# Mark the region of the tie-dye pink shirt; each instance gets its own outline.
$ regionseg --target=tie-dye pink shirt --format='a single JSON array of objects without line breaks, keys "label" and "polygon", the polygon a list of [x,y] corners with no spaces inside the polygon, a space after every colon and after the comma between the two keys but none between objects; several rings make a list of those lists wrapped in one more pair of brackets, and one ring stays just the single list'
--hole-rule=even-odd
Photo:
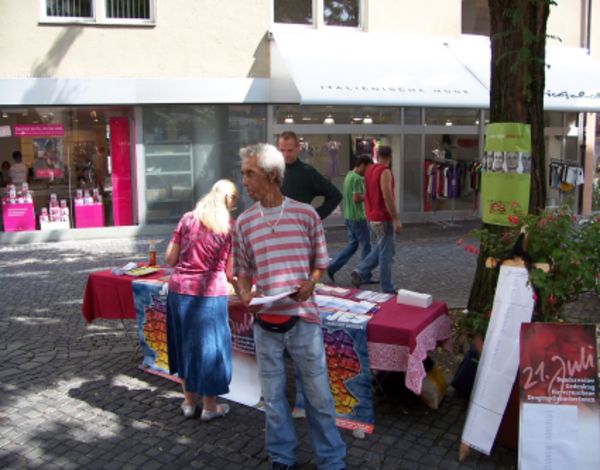
[{"label": "tie-dye pink shirt", "polygon": [[232,248],[232,230],[227,234],[218,234],[211,231],[194,218],[193,212],[187,212],[180,220],[171,237],[171,242],[179,245],[179,259],[169,280],[169,290],[174,293],[202,296],[216,296],[227,295],[227,280],[225,271]]}]

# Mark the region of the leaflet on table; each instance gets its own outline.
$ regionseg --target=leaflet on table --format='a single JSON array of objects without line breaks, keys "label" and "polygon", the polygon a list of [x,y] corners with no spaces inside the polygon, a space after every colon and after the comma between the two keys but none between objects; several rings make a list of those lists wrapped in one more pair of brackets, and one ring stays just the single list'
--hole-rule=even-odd
[{"label": "leaflet on table", "polygon": [[258,297],[254,297],[251,301],[249,305],[251,306],[260,305],[269,305],[280,299],[291,296],[297,292],[296,290],[287,290],[285,291],[274,295]]},{"label": "leaflet on table", "polygon": [[326,295],[329,294],[335,295],[341,297],[345,297],[351,293],[351,289],[333,286],[326,285],[319,282],[316,286],[317,293]]},{"label": "leaflet on table", "polygon": [[367,290],[363,290],[356,293],[354,297],[362,300],[366,300],[372,302],[381,303],[385,303],[393,297],[393,294],[390,294]]},{"label": "leaflet on table", "polygon": [[317,294],[315,297],[319,309],[328,309],[338,311],[342,311],[357,314],[375,313],[380,307],[374,303],[367,301],[361,301],[357,302],[353,300],[326,295]]},{"label": "leaflet on table", "polygon": [[128,262],[128,263],[121,267],[111,269],[112,274],[117,275],[123,275],[128,271],[137,267],[137,263],[133,262]]}]

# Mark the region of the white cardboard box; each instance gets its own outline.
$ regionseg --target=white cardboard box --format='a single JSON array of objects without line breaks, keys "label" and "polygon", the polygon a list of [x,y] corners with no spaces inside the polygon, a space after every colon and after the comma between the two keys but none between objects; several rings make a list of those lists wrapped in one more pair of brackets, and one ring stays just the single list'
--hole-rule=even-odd
[{"label": "white cardboard box", "polygon": [[40,221],[40,230],[44,231],[48,230],[61,229],[69,229],[70,227],[70,223],[69,221],[65,221],[47,222]]},{"label": "white cardboard box", "polygon": [[403,289],[399,289],[397,295],[397,303],[420,307],[425,308],[429,307],[432,303],[432,296],[428,294],[416,292]]}]

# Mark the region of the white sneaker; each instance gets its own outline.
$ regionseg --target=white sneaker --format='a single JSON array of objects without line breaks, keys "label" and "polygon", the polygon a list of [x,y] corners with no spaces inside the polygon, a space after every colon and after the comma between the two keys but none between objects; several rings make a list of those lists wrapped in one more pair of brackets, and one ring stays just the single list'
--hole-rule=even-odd
[{"label": "white sneaker", "polygon": [[196,413],[196,405],[189,405],[184,402],[184,403],[181,404],[181,412],[183,416],[187,419],[189,419],[194,417]]},{"label": "white sneaker", "polygon": [[213,420],[217,418],[224,417],[230,410],[229,404],[219,404],[217,411],[212,411],[203,409],[201,415],[201,421],[207,422]]}]

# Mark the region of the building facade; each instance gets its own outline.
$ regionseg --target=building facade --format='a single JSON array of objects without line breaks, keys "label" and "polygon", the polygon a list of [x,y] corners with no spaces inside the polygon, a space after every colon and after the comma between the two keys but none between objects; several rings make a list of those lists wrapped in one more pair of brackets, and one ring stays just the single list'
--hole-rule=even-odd
[{"label": "building facade", "polygon": [[[239,182],[238,148],[253,141],[274,141],[280,132],[292,129],[302,137],[302,157],[340,186],[355,154],[372,151],[382,142],[393,146],[393,169],[398,187],[397,196],[402,220],[446,222],[479,215],[478,193],[469,176],[481,158],[489,97],[489,21],[486,0],[424,0],[417,3],[407,0],[243,0],[190,2],[183,0],[0,0],[0,161],[13,164],[12,153],[18,149],[30,170],[29,179],[38,230],[43,207],[50,209],[51,200],[63,201],[71,212],[64,230],[93,226],[120,227],[172,224],[219,178],[227,177]],[[586,183],[567,193],[549,182],[548,206],[570,203],[578,212],[591,213],[595,163],[596,112],[600,110],[600,33],[600,1],[560,2],[552,7],[548,27],[549,40],[546,108],[547,163],[583,167]],[[427,181],[432,164],[460,175],[460,191],[450,194]],[[102,220],[86,226],[76,206],[95,194],[102,205]],[[328,225],[342,222],[339,212],[327,220]]]}]

